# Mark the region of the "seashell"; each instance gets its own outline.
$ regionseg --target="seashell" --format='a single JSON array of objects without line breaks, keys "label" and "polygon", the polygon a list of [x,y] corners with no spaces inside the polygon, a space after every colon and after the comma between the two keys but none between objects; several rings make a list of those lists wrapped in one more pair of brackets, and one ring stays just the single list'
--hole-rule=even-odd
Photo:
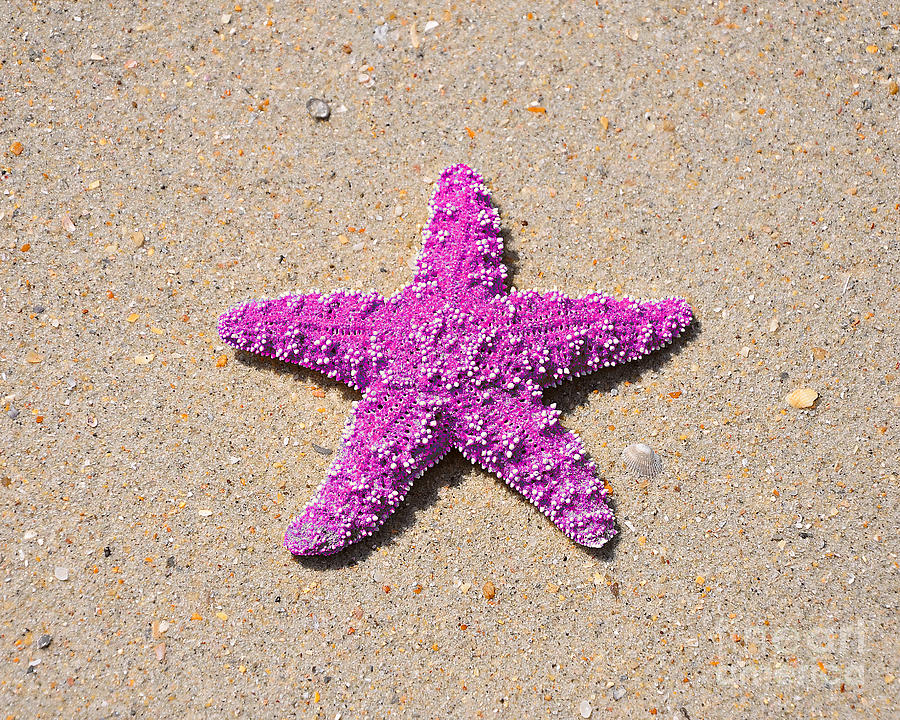
[{"label": "seashell", "polygon": [[798,409],[804,409],[813,407],[819,395],[816,391],[810,388],[799,388],[792,391],[786,398],[787,403],[792,407]]},{"label": "seashell", "polygon": [[626,466],[630,472],[638,476],[652,478],[658,475],[662,472],[663,467],[661,459],[648,445],[642,443],[638,443],[626,447],[622,454],[622,458]]},{"label": "seashell", "polygon": [[310,98],[306,104],[306,108],[310,116],[316,120],[327,120],[331,113],[331,109],[329,105],[324,99],[316,98]]}]

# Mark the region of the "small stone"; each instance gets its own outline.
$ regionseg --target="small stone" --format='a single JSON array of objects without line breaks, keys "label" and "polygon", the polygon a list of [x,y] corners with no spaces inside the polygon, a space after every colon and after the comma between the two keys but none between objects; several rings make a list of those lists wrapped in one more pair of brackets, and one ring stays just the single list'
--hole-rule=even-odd
[{"label": "small stone", "polygon": [[55,578],[61,581],[67,581],[69,578],[69,572],[68,568],[60,566],[56,566],[54,572]]},{"label": "small stone", "polygon": [[601,127],[605,130],[603,131],[607,131],[609,127],[609,119],[605,116],[601,116],[600,121]]},{"label": "small stone", "polygon": [[769,322],[768,327],[768,332],[772,333],[776,332],[779,328],[780,325],[777,317],[773,317]]},{"label": "small stone", "polygon": [[33,364],[39,364],[44,360],[44,356],[32,350],[26,354],[26,362]]},{"label": "small stone", "polygon": [[90,56],[90,60],[96,62],[105,60],[104,56],[98,53],[94,52],[92,52]]},{"label": "small stone", "polygon": [[323,99],[319,98],[310,98],[306,104],[306,108],[310,116],[316,120],[326,120],[330,117],[331,111],[330,105]]},{"label": "small stone", "polygon": [[900,87],[896,81],[891,80],[888,85],[888,91],[890,95],[897,95],[900,90]]},{"label": "small stone", "polygon": [[331,449],[320,446],[314,443],[311,443],[312,448],[318,453],[327,456],[332,454],[333,452]]},{"label": "small stone", "polygon": [[10,409],[7,413],[8,417],[12,420],[14,420],[18,417],[19,413],[18,409],[12,408],[14,409]]},{"label": "small stone", "polygon": [[37,644],[38,649],[46,649],[51,645],[52,641],[52,636],[48,634],[44,634],[39,637]]},{"label": "small stone", "polygon": [[75,226],[72,220],[70,215],[68,213],[64,213],[64,214],[60,216],[60,222],[61,226],[65,232],[70,233],[75,230]]},{"label": "small stone", "polygon": [[489,600],[493,599],[495,597],[496,591],[495,585],[491,581],[487,581],[482,588],[482,592],[485,598]]},{"label": "small stone", "polygon": [[18,141],[14,141],[10,146],[9,150],[13,155],[18,156],[24,151],[24,147],[22,143]]},{"label": "small stone", "polygon": [[165,643],[161,643],[155,646],[154,650],[156,657],[159,662],[163,662],[165,660],[166,652],[166,647]]},{"label": "small stone", "polygon": [[812,347],[811,353],[814,359],[820,361],[826,359],[827,353],[823,348],[819,347]]},{"label": "small stone", "polygon": [[222,14],[220,18],[221,24],[226,25],[227,25],[231,22],[232,16],[230,13],[225,13],[227,14]]},{"label": "small stone", "polygon": [[422,31],[427,34],[437,28],[439,24],[437,21],[431,20],[426,22]]},{"label": "small stone", "polygon": [[747,358],[749,357],[751,350],[750,346],[746,346],[741,349],[740,354],[742,357]]},{"label": "small stone", "polygon": [[203,509],[198,511],[198,515],[201,517],[208,517],[212,515],[213,514],[211,510],[205,509]]},{"label": "small stone", "polygon": [[153,354],[134,356],[133,360],[136,365],[146,365],[150,363],[154,359],[155,355]]},{"label": "small stone", "polygon": [[591,717],[592,712],[592,708],[590,703],[586,700],[582,700],[579,705],[579,713],[581,717],[586,719]]},{"label": "small stone", "polygon": [[614,700],[619,701],[625,696],[626,692],[625,688],[620,687],[616,687],[613,691],[612,696]]},{"label": "small stone", "polygon": [[131,234],[131,244],[134,249],[138,249],[143,246],[145,241],[145,237],[144,233],[138,230]]},{"label": "small stone", "polygon": [[37,304],[33,306],[33,312],[38,315],[43,313],[45,311],[45,307],[43,305]]}]

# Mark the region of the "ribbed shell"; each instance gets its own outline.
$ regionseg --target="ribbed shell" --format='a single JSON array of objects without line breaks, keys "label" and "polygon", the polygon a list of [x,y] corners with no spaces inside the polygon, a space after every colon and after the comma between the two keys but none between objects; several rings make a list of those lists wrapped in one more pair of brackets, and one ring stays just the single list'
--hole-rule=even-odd
[{"label": "ribbed shell", "polygon": [[652,478],[660,474],[663,468],[662,462],[659,456],[648,446],[642,443],[638,443],[626,447],[622,454],[622,458],[630,472],[638,476]]}]

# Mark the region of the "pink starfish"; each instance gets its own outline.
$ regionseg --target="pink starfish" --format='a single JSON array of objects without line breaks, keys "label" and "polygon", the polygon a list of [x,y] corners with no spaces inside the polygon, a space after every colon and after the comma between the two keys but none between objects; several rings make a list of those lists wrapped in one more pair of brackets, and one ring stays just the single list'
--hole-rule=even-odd
[{"label": "pink starfish", "polygon": [[416,479],[453,447],[519,491],[577,544],[598,548],[616,533],[604,486],[577,436],[558,424],[559,411],[541,403],[542,390],[570,378],[641,357],[671,342],[691,322],[692,312],[685,300],[639,301],[594,294],[575,300],[560,294],[508,290],[497,216],[481,177],[463,164],[443,171],[430,206],[431,216],[414,281],[391,297],[342,291],[327,295],[291,295],[241,304],[222,315],[217,326],[222,339],[234,347],[318,370],[363,392],[346,428],[340,452],[314,497],[289,524],[283,544],[295,555],[332,554],[374,533],[396,509]]}]

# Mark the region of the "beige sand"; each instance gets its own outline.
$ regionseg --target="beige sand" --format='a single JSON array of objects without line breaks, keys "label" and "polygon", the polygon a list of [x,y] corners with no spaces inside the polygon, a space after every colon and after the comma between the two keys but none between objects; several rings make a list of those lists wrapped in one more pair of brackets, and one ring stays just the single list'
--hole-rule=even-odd
[{"label": "beige sand", "polygon": [[[0,716],[16,718],[309,718],[736,717],[897,717],[898,516],[900,96],[897,92],[900,16],[896,3],[502,3],[419,5],[249,3],[240,7],[186,3],[7,3],[0,15],[0,301],[2,305],[0,452]],[[577,547],[500,482],[452,455],[419,481],[401,512],[372,541],[332,559],[298,562],[279,546],[286,521],[308,500],[331,460],[311,446],[335,449],[354,394],[309,372],[233,356],[214,333],[219,312],[249,297],[342,286],[391,293],[409,280],[433,179],[455,161],[484,172],[501,212],[516,287],[690,298],[700,321],[685,341],[645,362],[578,380],[552,394],[613,487],[621,534],[614,546],[596,554]],[[648,483],[628,476],[620,459],[622,447],[642,440],[663,455],[666,473]],[[791,409],[784,396],[801,386],[820,393],[813,409]],[[330,102],[331,119],[316,123],[304,107],[311,96]]]}]

